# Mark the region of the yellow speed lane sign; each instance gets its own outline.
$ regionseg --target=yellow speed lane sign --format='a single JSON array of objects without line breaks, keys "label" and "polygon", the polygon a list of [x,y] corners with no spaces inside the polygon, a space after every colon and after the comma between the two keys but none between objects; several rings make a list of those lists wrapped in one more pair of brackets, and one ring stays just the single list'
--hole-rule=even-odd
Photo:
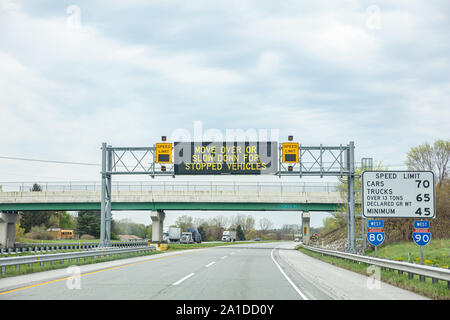
[{"label": "yellow speed lane sign", "polygon": [[298,163],[299,161],[299,143],[282,143],[282,162],[285,163]]},{"label": "yellow speed lane sign", "polygon": [[155,160],[156,163],[172,163],[172,143],[156,143],[156,147]]}]

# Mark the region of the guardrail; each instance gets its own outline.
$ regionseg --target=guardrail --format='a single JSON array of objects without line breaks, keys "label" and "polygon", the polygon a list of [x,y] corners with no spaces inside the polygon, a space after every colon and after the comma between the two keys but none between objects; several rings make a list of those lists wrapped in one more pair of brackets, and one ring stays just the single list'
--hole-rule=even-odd
[{"label": "guardrail", "polygon": [[6,273],[6,267],[11,266],[15,266],[17,271],[19,271],[21,265],[28,264],[30,268],[34,263],[38,263],[43,267],[45,262],[50,262],[52,266],[58,260],[62,265],[67,260],[71,263],[75,258],[79,263],[81,258],[85,260],[92,258],[94,259],[103,256],[120,255],[128,253],[138,253],[152,251],[156,249],[154,246],[146,246],[144,247],[112,249],[101,249],[82,252],[59,253],[55,254],[33,255],[28,256],[12,257],[0,258],[0,264],[1,274],[3,277]]},{"label": "guardrail", "polygon": [[[181,191],[206,191],[210,192],[227,191],[239,192],[240,191],[263,192],[334,192],[338,191],[338,183],[330,182],[247,182],[221,181],[175,181],[129,182],[119,181],[112,183],[112,191],[148,191],[152,192]],[[92,192],[101,191],[101,182],[81,182],[0,182],[0,192],[30,192],[34,184],[38,184],[41,192],[73,192],[88,191]]]},{"label": "guardrail", "polygon": [[408,276],[411,280],[415,275],[419,275],[420,281],[424,281],[425,277],[431,278],[433,283],[437,283],[438,280],[446,281],[449,289],[450,289],[450,270],[448,269],[423,265],[419,265],[411,263],[384,259],[360,255],[337,251],[313,247],[301,244],[304,248],[325,255],[332,256],[363,263],[370,265],[380,266],[379,267],[398,271],[399,274],[408,273]]},{"label": "guardrail", "polygon": [[[38,243],[20,244],[14,248],[0,248],[0,254],[15,254],[31,252],[42,252],[66,250],[83,250],[95,248],[99,247],[99,242],[75,242],[71,243]],[[121,248],[126,247],[131,247],[142,246],[147,245],[148,241],[123,241],[121,242],[112,242],[111,245],[113,247],[117,247]]]}]

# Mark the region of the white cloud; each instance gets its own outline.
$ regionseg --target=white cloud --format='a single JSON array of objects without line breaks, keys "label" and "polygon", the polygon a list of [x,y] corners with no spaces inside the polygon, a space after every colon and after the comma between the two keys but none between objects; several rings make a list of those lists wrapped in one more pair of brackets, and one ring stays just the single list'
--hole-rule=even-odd
[{"label": "white cloud", "polygon": [[[425,3],[417,1],[379,2],[380,28],[372,29],[367,26],[367,6],[357,1],[300,3],[296,1],[177,1],[123,1],[85,2],[80,5],[80,29],[68,28],[66,6],[61,4],[60,12],[41,3],[0,0],[0,28],[8,32],[0,32],[0,109],[1,113],[0,140],[1,155],[86,162],[99,162],[101,141],[119,145],[144,145],[153,142],[163,134],[170,136],[177,128],[192,128],[193,120],[202,120],[204,129],[242,129],[257,128],[280,129],[280,137],[293,134],[307,144],[345,144],[354,139],[360,156],[371,156],[386,163],[403,162],[405,151],[422,142],[448,137],[450,49],[447,43],[449,23],[447,2]],[[98,178],[98,169],[30,164],[2,160],[0,179],[36,177]]]}]

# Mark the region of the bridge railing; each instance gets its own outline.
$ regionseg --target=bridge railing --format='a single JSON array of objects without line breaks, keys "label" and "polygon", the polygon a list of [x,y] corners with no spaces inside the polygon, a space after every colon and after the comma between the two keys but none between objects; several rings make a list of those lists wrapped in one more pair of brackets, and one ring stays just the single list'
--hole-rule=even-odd
[{"label": "bridge railing", "polygon": [[[112,183],[112,191],[157,192],[184,191],[189,191],[194,192],[198,191],[213,192],[255,192],[259,193],[264,192],[334,192],[338,191],[338,183],[324,182],[320,183],[312,182],[229,182],[228,181],[214,182],[207,181],[205,182],[171,182],[167,181],[141,182],[125,182],[121,181]],[[101,182],[0,182],[0,192],[30,192],[35,184],[39,185],[40,191],[45,192],[101,192]]]}]

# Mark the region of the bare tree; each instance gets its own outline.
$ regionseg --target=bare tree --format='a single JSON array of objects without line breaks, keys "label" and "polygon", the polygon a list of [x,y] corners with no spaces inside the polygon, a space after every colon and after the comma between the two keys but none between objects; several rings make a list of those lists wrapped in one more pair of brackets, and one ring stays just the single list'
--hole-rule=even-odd
[{"label": "bare tree", "polygon": [[438,140],[434,142],[433,146],[427,143],[412,148],[407,154],[407,159],[406,164],[409,170],[429,170],[434,172],[438,183],[440,186],[444,180],[448,178],[448,172],[447,168],[450,157],[450,140]]},{"label": "bare tree", "polygon": [[194,226],[193,223],[193,218],[189,216],[185,215],[178,217],[175,222],[176,226],[184,231],[188,229],[186,228],[191,228]]},{"label": "bare tree", "polygon": [[265,218],[261,218],[259,221],[260,230],[265,231],[269,230],[273,228],[273,224],[269,219]]},{"label": "bare tree", "polygon": [[242,226],[243,231],[245,232],[251,229],[254,229],[255,225],[255,220],[252,215],[247,215],[247,217],[246,217],[243,225]]}]

